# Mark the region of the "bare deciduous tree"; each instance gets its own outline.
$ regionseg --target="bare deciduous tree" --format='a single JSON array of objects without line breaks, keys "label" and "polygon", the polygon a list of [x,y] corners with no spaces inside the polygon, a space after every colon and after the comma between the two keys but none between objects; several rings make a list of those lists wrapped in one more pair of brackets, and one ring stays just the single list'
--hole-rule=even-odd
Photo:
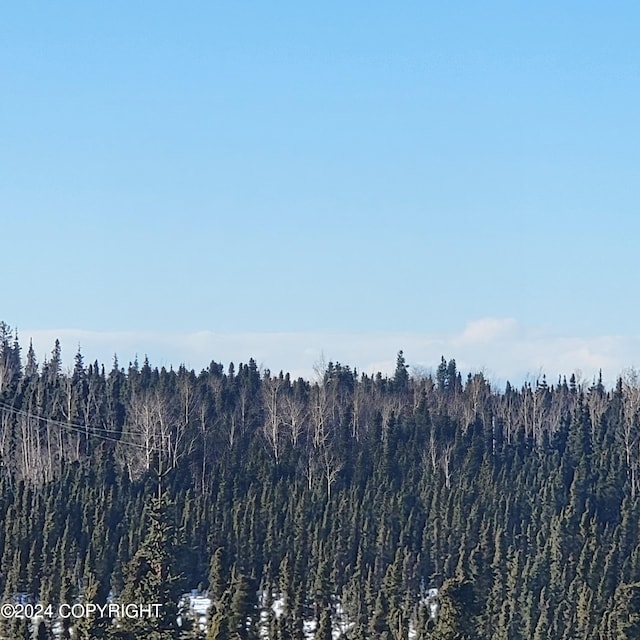
[{"label": "bare deciduous tree", "polygon": [[632,368],[625,371],[622,380],[622,415],[620,420],[621,426],[621,435],[625,456],[625,461],[630,479],[632,497],[635,497],[638,481],[638,468],[640,464],[638,457],[638,452],[640,441],[640,377],[637,371]]},{"label": "bare deciduous tree", "polygon": [[307,407],[302,399],[294,396],[291,392],[283,396],[282,407],[282,412],[284,424],[288,427],[292,444],[294,448],[298,446],[299,438],[305,431],[308,418],[308,411]]},{"label": "bare deciduous tree", "polygon": [[439,459],[438,449],[433,428],[432,428],[429,435],[429,441],[428,441],[423,455],[423,459],[426,463],[431,465],[432,471],[435,474],[438,468],[438,457]]},{"label": "bare deciduous tree", "polygon": [[309,411],[310,419],[310,425],[313,447],[318,448],[323,447],[329,440],[331,436],[330,421],[331,409],[328,390],[326,385],[322,383],[316,383],[311,387]]},{"label": "bare deciduous tree", "polygon": [[327,501],[330,501],[331,495],[331,488],[338,476],[344,465],[334,454],[326,449],[324,449],[322,453],[322,462],[323,474],[326,482],[327,496]]},{"label": "bare deciduous tree", "polygon": [[447,443],[444,447],[442,451],[441,459],[441,463],[445,478],[445,485],[448,490],[451,485],[451,475],[452,477],[451,460],[452,456],[454,447],[452,443]]},{"label": "bare deciduous tree", "polygon": [[264,435],[273,453],[276,465],[279,463],[281,448],[282,433],[284,425],[282,417],[282,404],[280,396],[282,387],[284,382],[282,378],[265,376],[262,383],[262,396],[265,413],[264,419],[263,430]]},{"label": "bare deciduous tree", "polygon": [[127,414],[127,421],[123,435],[118,445],[118,457],[127,469],[129,476],[133,479],[139,478],[143,473],[154,470],[161,479],[170,467],[171,451],[172,446],[167,403],[165,398],[160,396],[159,392],[153,393],[146,391],[133,391],[128,401]]}]

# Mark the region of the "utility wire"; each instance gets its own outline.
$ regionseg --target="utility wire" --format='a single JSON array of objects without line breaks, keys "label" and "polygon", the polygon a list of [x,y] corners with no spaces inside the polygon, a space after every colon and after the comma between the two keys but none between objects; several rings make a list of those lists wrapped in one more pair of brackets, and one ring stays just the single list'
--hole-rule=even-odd
[{"label": "utility wire", "polygon": [[84,435],[88,434],[96,438],[137,448],[147,451],[163,451],[159,447],[153,446],[148,446],[120,438],[116,438],[100,433],[114,433],[123,436],[137,437],[141,434],[130,431],[101,428],[95,428],[85,425],[72,422],[65,422],[34,414],[26,410],[17,408],[0,401],[0,408],[8,412],[41,422],[52,424],[66,430]]}]

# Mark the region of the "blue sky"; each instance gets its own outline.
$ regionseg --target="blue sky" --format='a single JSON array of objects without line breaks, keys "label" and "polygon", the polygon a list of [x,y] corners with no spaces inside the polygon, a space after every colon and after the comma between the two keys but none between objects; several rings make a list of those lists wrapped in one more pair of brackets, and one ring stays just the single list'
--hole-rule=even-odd
[{"label": "blue sky", "polygon": [[157,3],[14,3],[4,8],[0,28],[0,209],[4,276],[0,317],[35,341],[42,358],[58,334],[70,360],[79,342],[87,358],[110,361],[114,350],[124,362],[147,352],[153,363],[205,366],[209,360],[238,361],[254,355],[269,368],[309,372],[319,354],[366,369],[391,366],[400,347],[414,366],[436,366],[441,354],[504,379],[545,370],[550,378],[579,369],[590,375],[601,366],[612,379],[622,368],[640,364],[637,288],[640,148],[640,48],[636,41],[640,12],[635,3],[458,3],[452,7],[423,2],[391,3]]}]

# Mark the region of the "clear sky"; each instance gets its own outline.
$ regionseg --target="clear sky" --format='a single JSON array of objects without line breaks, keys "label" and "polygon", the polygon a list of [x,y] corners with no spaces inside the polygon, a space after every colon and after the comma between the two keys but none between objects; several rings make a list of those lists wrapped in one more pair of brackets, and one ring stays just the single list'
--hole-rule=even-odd
[{"label": "clear sky", "polygon": [[243,362],[251,355],[274,370],[310,371],[319,355],[363,368],[391,366],[402,347],[410,365],[436,366],[441,355],[505,379],[546,371],[550,378],[579,369],[591,376],[600,366],[611,379],[626,366],[640,365],[638,280],[640,217],[640,5],[634,2],[321,2],[22,2],[5,5],[0,22],[0,242],[3,271],[0,318],[19,329],[23,342],[32,336],[42,359],[58,335],[69,362],[80,343],[87,359],[127,361],[147,352],[152,364],[203,366],[211,360]]}]

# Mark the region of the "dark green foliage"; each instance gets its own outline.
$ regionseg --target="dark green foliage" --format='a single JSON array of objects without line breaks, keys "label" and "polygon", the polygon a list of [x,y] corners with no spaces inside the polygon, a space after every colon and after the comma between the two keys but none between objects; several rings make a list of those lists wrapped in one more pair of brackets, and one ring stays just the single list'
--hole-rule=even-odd
[{"label": "dark green foliage", "polygon": [[433,640],[472,640],[478,636],[477,627],[477,619],[481,611],[473,583],[469,580],[449,579],[443,584],[438,595],[438,606],[437,621],[432,636]]},{"label": "dark green foliage", "polygon": [[[638,637],[640,565],[640,462],[637,455],[640,389],[631,376],[609,393],[599,380],[588,388],[573,376],[553,386],[544,379],[499,393],[478,372],[463,379],[454,361],[442,359],[434,377],[412,378],[401,351],[392,377],[360,375],[340,363],[330,363],[315,382],[259,371],[254,361],[226,367],[214,362],[203,372],[157,369],[146,360],[121,369],[116,360],[110,372],[76,354],[72,373],[62,371],[60,343],[40,372],[31,349],[23,371],[15,333],[0,324],[0,514],[0,589],[4,600],[105,603],[110,591],[118,602],[160,602],[163,606],[159,620],[81,620],[62,629],[78,638],[195,638],[198,630],[177,627],[178,599],[189,588],[208,589],[212,602],[206,638],[303,638],[303,623],[315,620],[317,637],[328,638],[342,608],[353,623],[350,638],[438,638],[509,640],[595,638],[602,640]],[[18,638],[30,632],[21,625],[1,621],[3,635]],[[426,595],[430,587],[438,587],[439,616],[433,620]],[[283,601],[282,615],[267,612],[273,600]]]},{"label": "dark green foliage", "polygon": [[617,637],[621,640],[630,640],[640,638],[640,582],[629,584],[621,584],[618,588],[616,593],[613,616],[615,623],[614,629]]},{"label": "dark green foliage", "polygon": [[322,610],[314,636],[314,640],[332,640],[332,633],[331,610],[327,605]]},{"label": "dark green foliage", "polygon": [[257,640],[258,636],[257,627],[259,615],[258,609],[257,586],[254,580],[240,571],[234,570],[231,580],[230,590],[231,596],[228,614],[228,625],[231,638],[237,638],[241,640]]},{"label": "dark green foliage", "polygon": [[54,636],[47,629],[46,625],[45,625],[44,621],[40,621],[37,628],[37,634],[36,636],[37,640],[49,640]]},{"label": "dark green foliage", "polygon": [[149,521],[146,535],[140,547],[127,566],[125,586],[119,601],[123,604],[152,604],[159,605],[159,615],[146,615],[138,618],[124,617],[118,625],[132,637],[144,637],[153,640],[174,640],[180,637],[177,621],[179,598],[182,592],[179,575],[175,566],[176,550],[176,537],[171,506],[166,493],[160,497],[151,499],[148,517]]},{"label": "dark green foliage", "polygon": [[[107,633],[112,626],[112,620],[107,616],[103,616],[95,614],[78,619],[74,625],[74,638],[81,640],[101,640],[108,637]],[[103,605],[107,602],[107,594],[105,589],[91,573],[87,579],[83,595],[83,603]]]},{"label": "dark green foliage", "polygon": [[403,351],[399,351],[397,358],[396,368],[393,381],[396,388],[399,392],[406,393],[409,388],[409,381],[408,366],[404,357]]},{"label": "dark green foliage", "polygon": [[[14,622],[10,638],[14,638],[17,640],[32,640],[33,634],[30,623],[25,619],[21,619]],[[40,640],[49,640],[49,636],[43,622],[38,626],[37,639]]]}]

